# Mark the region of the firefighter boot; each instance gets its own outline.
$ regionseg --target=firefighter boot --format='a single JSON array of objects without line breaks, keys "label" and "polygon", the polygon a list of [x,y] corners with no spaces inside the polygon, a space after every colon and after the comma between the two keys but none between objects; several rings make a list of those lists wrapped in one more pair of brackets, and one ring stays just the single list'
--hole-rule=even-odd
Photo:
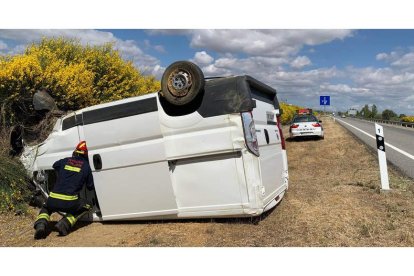
[{"label": "firefighter boot", "polygon": [[70,223],[66,218],[62,218],[55,226],[56,230],[58,231],[60,236],[65,236],[69,234],[71,227]]},{"label": "firefighter boot", "polygon": [[46,223],[42,222],[40,222],[35,225],[35,230],[34,239],[39,240],[37,239],[42,239],[46,238],[47,234]]}]

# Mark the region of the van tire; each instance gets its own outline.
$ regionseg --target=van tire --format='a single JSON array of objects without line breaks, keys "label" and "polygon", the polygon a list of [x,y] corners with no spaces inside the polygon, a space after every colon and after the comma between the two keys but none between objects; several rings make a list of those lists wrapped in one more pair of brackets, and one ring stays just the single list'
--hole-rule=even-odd
[{"label": "van tire", "polygon": [[204,75],[200,68],[195,64],[191,62],[185,61],[180,61],[172,63],[170,66],[168,66],[163,75],[161,81],[161,90],[160,95],[165,98],[165,100],[172,104],[176,106],[182,106],[188,104],[194,100],[198,94],[202,93],[205,84]]}]

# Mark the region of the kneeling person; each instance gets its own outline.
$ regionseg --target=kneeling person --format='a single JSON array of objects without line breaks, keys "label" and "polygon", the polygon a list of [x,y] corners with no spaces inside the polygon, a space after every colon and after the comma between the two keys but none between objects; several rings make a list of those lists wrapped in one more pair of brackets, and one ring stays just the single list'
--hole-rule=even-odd
[{"label": "kneeling person", "polygon": [[91,209],[91,205],[83,199],[79,199],[79,193],[85,184],[88,190],[94,189],[94,185],[92,173],[88,158],[88,152],[86,142],[82,141],[77,146],[71,157],[66,158],[56,161],[53,166],[57,173],[57,180],[52,191],[49,196],[46,202],[43,206],[35,222],[34,227],[36,231],[34,237],[36,239],[41,239],[46,237],[48,233],[48,223],[50,220],[50,215],[54,212],[62,212],[67,214],[54,226],[62,237],[67,235],[80,217],[87,213]]}]

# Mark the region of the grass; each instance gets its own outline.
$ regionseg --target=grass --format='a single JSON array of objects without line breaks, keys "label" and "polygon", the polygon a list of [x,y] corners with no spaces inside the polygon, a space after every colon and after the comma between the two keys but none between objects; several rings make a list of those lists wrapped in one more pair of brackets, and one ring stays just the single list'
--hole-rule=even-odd
[{"label": "grass", "polygon": [[[207,219],[160,222],[135,222],[93,223],[74,232],[64,238],[52,237],[35,243],[33,239],[32,219],[25,222],[28,230],[20,229],[21,236],[2,235],[0,230],[0,245],[13,246],[146,246],[163,247],[169,246],[186,247],[219,247],[223,246],[238,247],[284,247],[288,246],[301,247],[313,246],[320,247],[334,246],[349,247],[384,246],[400,247],[414,246],[414,181],[404,176],[394,168],[389,167],[390,184],[392,191],[388,193],[380,193],[380,177],[377,159],[366,146],[357,140],[343,128],[329,119],[324,119],[325,140],[290,141],[286,142],[289,168],[290,181],[289,190],[282,201],[275,209],[259,220],[218,219]],[[22,223],[5,217],[6,225],[15,224],[20,227]]]},{"label": "grass", "polygon": [[26,173],[24,168],[18,159],[10,157],[8,154],[8,139],[7,131],[2,130],[0,136],[0,144],[1,148],[0,155],[0,212],[14,212],[19,214],[27,211],[29,196],[30,198],[30,191],[28,190]]}]

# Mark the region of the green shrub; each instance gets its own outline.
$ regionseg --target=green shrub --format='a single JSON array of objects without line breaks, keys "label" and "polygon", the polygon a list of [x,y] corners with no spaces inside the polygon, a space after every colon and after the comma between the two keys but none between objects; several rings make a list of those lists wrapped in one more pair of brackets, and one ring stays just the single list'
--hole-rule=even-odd
[{"label": "green shrub", "polygon": [[[27,209],[27,204],[30,198],[30,191],[27,186],[28,180],[26,176],[26,172],[22,164],[15,158],[10,158],[4,150],[0,152],[0,212],[4,212],[8,211],[15,212],[20,212],[24,213]],[[5,139],[1,139],[3,144]]]}]

